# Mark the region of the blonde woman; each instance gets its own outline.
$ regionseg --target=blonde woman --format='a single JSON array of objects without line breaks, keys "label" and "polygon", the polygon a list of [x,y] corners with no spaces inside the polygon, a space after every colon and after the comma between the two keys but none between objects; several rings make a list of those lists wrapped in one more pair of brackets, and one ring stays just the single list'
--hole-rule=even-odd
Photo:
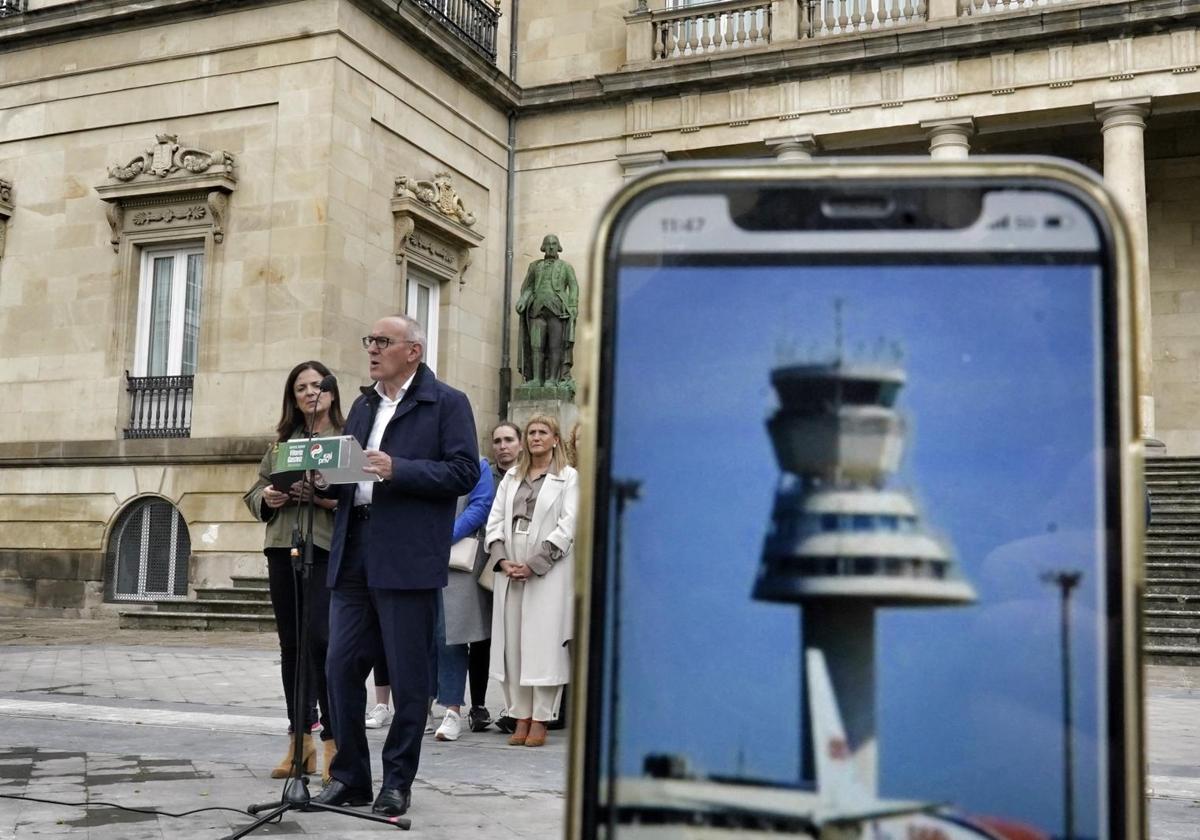
[{"label": "blonde woman", "polygon": [[501,481],[488,520],[485,539],[495,577],[490,676],[502,684],[508,713],[518,722],[509,744],[536,747],[545,744],[547,724],[557,716],[563,689],[569,678],[570,664],[566,645],[572,634],[573,606],[573,547],[578,500],[577,473],[567,462],[557,420],[545,415],[535,415],[526,424],[523,449],[516,465],[507,471]]}]

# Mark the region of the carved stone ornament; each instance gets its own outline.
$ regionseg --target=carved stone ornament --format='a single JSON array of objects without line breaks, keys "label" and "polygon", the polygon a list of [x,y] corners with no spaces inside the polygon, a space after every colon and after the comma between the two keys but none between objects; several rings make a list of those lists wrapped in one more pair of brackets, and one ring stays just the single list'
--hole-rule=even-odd
[{"label": "carved stone ornament", "polygon": [[180,146],[177,134],[158,134],[156,145],[151,147],[124,166],[114,166],[109,169],[110,178],[127,183],[142,175],[160,178],[165,178],[181,171],[194,174],[205,173],[214,167],[229,172],[232,177],[234,162],[232,155],[223,151],[208,152],[195,148]]},{"label": "carved stone ornament", "polygon": [[451,183],[451,175],[446,172],[435,173],[432,181],[417,180],[404,175],[398,176],[395,180],[395,197],[400,198],[412,197],[447,217],[453,219],[468,227],[474,225],[476,218],[474,214],[466,209],[462,201],[457,195]]},{"label": "carved stone ornament", "polygon": [[391,203],[394,216],[395,254],[397,263],[412,261],[441,277],[465,282],[465,273],[471,262],[471,252],[482,240],[483,236],[470,228],[476,221],[475,214],[468,210],[452,186],[450,173],[439,172],[430,180],[419,180],[405,175],[395,178],[395,192]]},{"label": "carved stone ornament", "polygon": [[183,236],[210,233],[217,244],[223,241],[230,194],[236,189],[235,159],[225,151],[207,151],[179,143],[177,134],[157,134],[156,144],[124,165],[109,167],[109,181],[95,188],[101,198],[108,203],[107,218],[112,232],[111,241],[115,252],[119,251],[122,238],[130,234],[178,228]]},{"label": "carved stone ornament", "polygon": [[12,182],[0,178],[0,258],[4,255],[7,236],[7,230],[8,222],[13,213],[12,196]]}]

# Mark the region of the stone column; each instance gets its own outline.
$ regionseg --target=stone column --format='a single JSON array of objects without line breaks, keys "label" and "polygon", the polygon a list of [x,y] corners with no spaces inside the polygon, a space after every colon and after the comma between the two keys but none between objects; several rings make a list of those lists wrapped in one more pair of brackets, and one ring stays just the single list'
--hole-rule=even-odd
[{"label": "stone column", "polygon": [[1100,102],[1095,104],[1097,119],[1102,123],[1103,143],[1103,174],[1106,182],[1126,216],[1129,228],[1135,276],[1135,288],[1133,306],[1134,325],[1138,340],[1136,389],[1139,400],[1143,438],[1152,438],[1155,429],[1152,369],[1150,283],[1145,175],[1144,140],[1145,120],[1150,111],[1151,98],[1144,97]]},{"label": "stone column", "polygon": [[652,169],[667,162],[668,158],[666,152],[661,150],[654,151],[618,154],[615,159],[622,168],[623,179],[627,182]]},{"label": "stone column", "polygon": [[965,160],[969,153],[969,142],[975,131],[974,120],[968,117],[921,121],[920,126],[930,138],[930,155],[933,160]]},{"label": "stone column", "polygon": [[778,161],[786,163],[811,161],[814,154],[819,150],[819,144],[812,133],[799,133],[790,135],[768,138],[764,142],[774,153]]}]

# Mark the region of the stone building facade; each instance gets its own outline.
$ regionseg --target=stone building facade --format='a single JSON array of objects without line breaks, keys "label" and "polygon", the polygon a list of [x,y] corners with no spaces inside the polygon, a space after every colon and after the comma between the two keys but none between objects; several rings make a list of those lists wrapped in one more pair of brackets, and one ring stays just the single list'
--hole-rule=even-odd
[{"label": "stone building facade", "polygon": [[126,599],[186,598],[196,588],[262,572],[261,530],[240,503],[277,416],[283,377],[296,361],[319,357],[338,374],[347,403],[366,376],[358,339],[378,315],[402,309],[425,319],[437,337],[431,356],[439,376],[468,393],[482,431],[506,409],[515,334],[505,307],[545,233],[557,233],[585,288],[592,231],[606,201],[627,178],[666,161],[746,157],[802,160],[814,155],[1032,153],[1065,155],[1105,173],[1133,223],[1143,270],[1138,321],[1146,430],[1176,454],[1200,454],[1200,79],[1197,37],[1200,0],[717,0],[406,0],[141,0],[0,0],[0,388],[0,610],[89,612]]}]

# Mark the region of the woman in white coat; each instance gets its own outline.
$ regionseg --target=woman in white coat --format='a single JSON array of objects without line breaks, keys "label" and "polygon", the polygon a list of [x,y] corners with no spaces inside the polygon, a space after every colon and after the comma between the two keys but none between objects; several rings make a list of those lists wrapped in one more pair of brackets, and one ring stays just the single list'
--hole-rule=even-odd
[{"label": "woman in white coat", "polygon": [[538,414],[526,423],[523,450],[516,466],[507,471],[500,483],[487,523],[485,541],[495,575],[490,676],[502,684],[509,714],[518,722],[509,744],[541,747],[546,741],[546,722],[556,718],[564,686],[569,680],[570,662],[566,644],[572,636],[573,606],[573,546],[578,500],[577,473],[567,462],[556,419]]}]

